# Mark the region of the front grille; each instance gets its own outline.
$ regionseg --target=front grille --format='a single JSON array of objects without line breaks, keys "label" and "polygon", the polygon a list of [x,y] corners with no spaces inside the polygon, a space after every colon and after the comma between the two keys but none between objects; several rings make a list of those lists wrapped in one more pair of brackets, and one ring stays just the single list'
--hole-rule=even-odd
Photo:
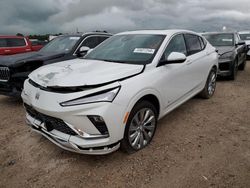
[{"label": "front grille", "polygon": [[72,130],[63,120],[49,116],[43,114],[39,112],[38,112],[30,106],[26,104],[24,104],[25,107],[28,114],[32,117],[45,123],[45,125],[48,131],[56,130],[66,134],[74,136],[78,134]]},{"label": "front grille", "polygon": [[220,71],[226,71],[230,70],[230,63],[222,63],[218,65],[220,66],[219,67]]},{"label": "front grille", "polygon": [[0,81],[4,81],[5,82],[9,81],[10,77],[10,71],[8,67],[0,67]]}]

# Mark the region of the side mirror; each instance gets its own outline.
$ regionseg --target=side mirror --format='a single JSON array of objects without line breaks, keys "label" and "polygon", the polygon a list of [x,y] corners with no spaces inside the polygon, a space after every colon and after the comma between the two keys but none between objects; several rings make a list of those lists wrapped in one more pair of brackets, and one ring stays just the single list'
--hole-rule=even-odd
[{"label": "side mirror", "polygon": [[241,45],[245,45],[246,44],[245,41],[239,40],[237,44],[236,45],[240,46]]},{"label": "side mirror", "polygon": [[177,64],[185,62],[187,57],[186,56],[185,54],[177,52],[173,52],[166,58],[168,59],[161,63],[162,64]]},{"label": "side mirror", "polygon": [[90,49],[90,48],[86,46],[81,46],[83,47],[80,47],[79,51],[77,53],[78,56],[83,56],[88,53],[88,52]]},{"label": "side mirror", "polygon": [[177,52],[172,52],[167,58],[167,60],[161,60],[158,66],[169,64],[177,64],[185,62],[187,58],[185,54]]}]

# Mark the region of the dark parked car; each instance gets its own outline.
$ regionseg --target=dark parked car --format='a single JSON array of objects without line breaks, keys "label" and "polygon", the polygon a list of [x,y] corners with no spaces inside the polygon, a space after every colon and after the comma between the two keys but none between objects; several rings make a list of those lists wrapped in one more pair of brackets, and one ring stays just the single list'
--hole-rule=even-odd
[{"label": "dark parked car", "polygon": [[23,54],[19,54],[8,56],[4,56],[0,57],[0,94],[9,96],[20,97],[23,86],[25,80],[31,72],[40,67],[44,65],[72,59],[80,57],[85,55],[89,49],[94,48],[102,42],[111,36],[111,34],[98,32],[89,33],[81,34],[60,36],[54,39],[37,52],[32,52]]},{"label": "dark parked car", "polygon": [[241,39],[241,40],[245,41],[248,49],[247,55],[247,59],[250,60],[250,31],[242,31],[238,32]]},{"label": "dark parked car", "polygon": [[246,45],[244,41],[240,40],[238,33],[232,32],[225,32],[221,33],[217,32],[219,33],[204,33],[202,34],[211,44],[217,48],[219,55],[219,70],[218,75],[223,76],[227,76],[231,79],[234,80],[236,77],[238,69],[240,70],[244,70],[246,63],[247,46]]}]

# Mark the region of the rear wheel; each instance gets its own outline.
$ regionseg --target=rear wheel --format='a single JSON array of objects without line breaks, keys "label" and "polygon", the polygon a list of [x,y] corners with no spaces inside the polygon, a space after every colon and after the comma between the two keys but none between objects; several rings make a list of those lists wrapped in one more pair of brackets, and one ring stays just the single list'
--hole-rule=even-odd
[{"label": "rear wheel", "polygon": [[212,97],[215,91],[216,87],[216,83],[217,73],[216,68],[213,68],[210,72],[208,77],[207,80],[206,84],[204,88],[199,95],[201,97],[205,99],[208,99]]},{"label": "rear wheel", "polygon": [[121,149],[126,152],[129,153],[133,153],[142,149],[148,145],[151,141],[155,133],[155,132],[157,125],[157,111],[154,105],[151,103],[147,101],[142,101],[138,103],[137,103],[130,113],[126,126],[123,140],[121,142]]}]

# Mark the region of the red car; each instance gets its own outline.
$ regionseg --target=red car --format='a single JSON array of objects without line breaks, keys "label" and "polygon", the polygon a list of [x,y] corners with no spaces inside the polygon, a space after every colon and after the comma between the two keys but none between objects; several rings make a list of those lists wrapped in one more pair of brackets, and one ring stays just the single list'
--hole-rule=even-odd
[{"label": "red car", "polygon": [[42,41],[35,39],[29,39],[32,45],[32,50],[35,51],[39,51],[43,46],[47,44],[47,42],[46,41]]},{"label": "red car", "polygon": [[35,47],[37,46],[32,46],[32,44],[29,39],[28,37],[16,36],[0,36],[0,55],[10,55],[14,54],[23,53],[34,51],[40,50],[39,49],[43,46]]}]

